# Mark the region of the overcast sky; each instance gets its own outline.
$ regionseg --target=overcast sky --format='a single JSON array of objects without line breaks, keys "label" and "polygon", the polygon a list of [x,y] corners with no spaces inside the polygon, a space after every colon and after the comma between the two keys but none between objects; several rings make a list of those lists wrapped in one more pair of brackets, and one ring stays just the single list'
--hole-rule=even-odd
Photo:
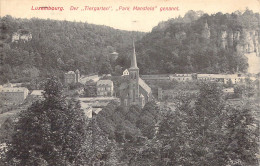
[{"label": "overcast sky", "polygon": [[[238,10],[244,11],[247,7],[255,12],[260,12],[260,0],[0,0],[0,6],[1,8],[0,13],[1,17],[8,15],[18,18],[30,18],[35,17],[47,19],[48,18],[58,20],[79,21],[102,25],[105,25],[124,30],[132,30],[148,32],[161,21],[165,21],[171,18],[178,17],[179,15],[183,16],[187,11],[192,10],[196,11],[201,10],[209,14],[220,12],[229,13]],[[41,11],[30,9],[37,7],[45,7],[43,6],[60,7],[64,7],[64,11],[49,11],[45,10]],[[84,6],[97,7],[112,7],[107,11],[80,11],[86,7]],[[142,7],[156,7],[154,11],[134,11],[131,9],[135,6]],[[160,7],[178,7],[180,11],[164,11],[160,12]],[[130,11],[116,11],[121,6],[126,7],[130,7]],[[78,11],[71,11],[70,6],[79,7]]]}]

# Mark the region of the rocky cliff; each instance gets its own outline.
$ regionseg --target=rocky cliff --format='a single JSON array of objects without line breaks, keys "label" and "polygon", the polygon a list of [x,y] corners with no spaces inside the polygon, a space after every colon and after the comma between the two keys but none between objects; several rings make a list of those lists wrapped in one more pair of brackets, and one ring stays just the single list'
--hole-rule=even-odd
[{"label": "rocky cliff", "polygon": [[221,31],[220,34],[220,43],[221,47],[225,49],[230,48],[234,48],[237,52],[241,53],[247,57],[248,67],[248,68],[247,72],[256,74],[260,72],[260,55],[259,50],[260,46],[259,41],[259,34],[258,30],[254,30],[244,29],[240,32],[241,31],[228,31],[230,32],[225,31]]},{"label": "rocky cliff", "polygon": [[254,30],[244,29],[241,31],[234,31],[230,30],[230,31],[223,30],[219,32],[219,42],[221,47],[226,49],[228,48],[232,48],[232,47],[238,52],[240,52],[244,54],[247,53],[252,53],[254,52],[258,55],[256,56],[260,56],[259,51],[260,46],[259,43],[259,34],[258,30]]}]

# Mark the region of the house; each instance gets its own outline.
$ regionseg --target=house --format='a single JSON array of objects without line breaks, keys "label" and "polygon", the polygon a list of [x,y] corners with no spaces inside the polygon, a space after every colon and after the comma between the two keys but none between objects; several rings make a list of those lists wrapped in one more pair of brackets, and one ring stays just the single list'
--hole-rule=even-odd
[{"label": "house", "polygon": [[97,96],[112,96],[113,94],[114,87],[113,86],[113,82],[110,80],[100,80],[98,81],[97,82]]},{"label": "house", "polygon": [[43,96],[43,92],[45,91],[41,90],[33,90],[30,95],[34,98],[37,99],[43,99],[44,97]]},{"label": "house", "polygon": [[23,103],[27,96],[28,96],[29,90],[26,88],[22,87],[18,88],[14,87],[2,87],[0,90],[0,94],[1,98],[4,102],[6,104],[19,104]]},{"label": "house", "polygon": [[64,81],[66,85],[69,84],[78,83],[80,79],[80,73],[78,69],[74,72],[75,71],[70,71],[66,73],[65,73],[64,77]]},{"label": "house", "polygon": [[121,76],[129,76],[129,72],[128,69],[126,69],[123,71],[123,75]]},{"label": "house", "polygon": [[126,80],[126,81],[121,84],[119,89],[120,91],[120,99],[121,105],[125,108],[127,108],[132,105],[139,105],[140,107],[144,107],[144,105],[148,102],[152,100],[152,93],[151,89],[139,76],[139,69],[137,66],[136,56],[134,42],[133,45],[133,53],[131,59],[131,65],[129,69],[128,68],[129,74]]},{"label": "house", "polygon": [[197,74],[197,79],[203,81],[213,81],[220,82],[224,83],[224,79],[226,78],[226,75],[222,74]]}]

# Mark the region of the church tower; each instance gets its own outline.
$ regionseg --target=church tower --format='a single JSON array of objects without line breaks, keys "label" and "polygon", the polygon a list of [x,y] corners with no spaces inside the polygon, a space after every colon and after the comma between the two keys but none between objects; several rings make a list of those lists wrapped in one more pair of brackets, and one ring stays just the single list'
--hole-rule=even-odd
[{"label": "church tower", "polygon": [[133,42],[133,53],[131,57],[131,65],[129,69],[129,80],[130,78],[129,87],[129,104],[139,104],[139,68],[137,66],[136,55],[135,50],[134,39]]}]

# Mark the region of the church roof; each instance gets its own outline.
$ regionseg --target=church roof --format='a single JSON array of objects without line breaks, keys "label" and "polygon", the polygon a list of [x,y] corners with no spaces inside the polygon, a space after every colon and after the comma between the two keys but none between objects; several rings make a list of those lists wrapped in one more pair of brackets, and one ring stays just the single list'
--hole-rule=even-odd
[{"label": "church roof", "polygon": [[151,89],[140,77],[139,80],[139,86],[141,86],[147,93],[151,93]]},{"label": "church roof", "polygon": [[[143,81],[140,77],[138,80],[139,80],[138,85],[139,83],[139,87],[140,85],[142,89],[143,88],[147,93],[151,93],[152,92],[150,87],[144,82],[144,79]],[[127,89],[128,88],[128,84],[129,83],[125,82],[121,84],[119,88],[121,90]]]}]

